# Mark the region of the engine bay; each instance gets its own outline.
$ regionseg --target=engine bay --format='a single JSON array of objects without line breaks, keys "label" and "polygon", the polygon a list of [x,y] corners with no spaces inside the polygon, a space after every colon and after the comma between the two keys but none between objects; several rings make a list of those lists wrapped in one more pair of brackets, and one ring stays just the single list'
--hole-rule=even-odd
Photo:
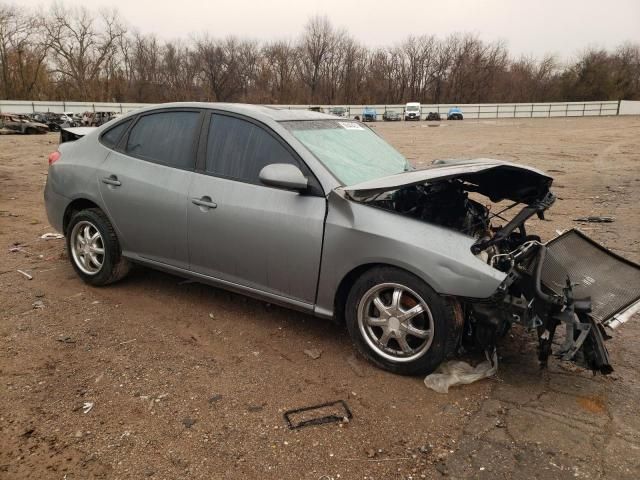
[{"label": "engine bay", "polygon": [[432,184],[411,186],[402,188],[390,193],[388,198],[373,201],[371,204],[431,223],[456,230],[464,234],[477,238],[481,238],[488,234],[490,225],[488,208],[476,201],[472,200],[464,189],[464,183],[459,180],[451,180]]}]

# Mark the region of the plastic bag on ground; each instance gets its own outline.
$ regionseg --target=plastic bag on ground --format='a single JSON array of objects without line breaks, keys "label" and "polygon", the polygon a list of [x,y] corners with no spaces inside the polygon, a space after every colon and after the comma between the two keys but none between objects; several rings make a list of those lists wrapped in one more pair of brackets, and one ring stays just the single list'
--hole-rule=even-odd
[{"label": "plastic bag on ground", "polygon": [[495,349],[490,359],[489,352],[486,352],[487,359],[474,367],[463,361],[453,360],[445,362],[439,366],[435,372],[426,376],[424,382],[427,387],[439,393],[448,393],[448,389],[453,386],[473,383],[484,378],[490,377],[496,374],[498,365],[497,358],[497,353]]}]

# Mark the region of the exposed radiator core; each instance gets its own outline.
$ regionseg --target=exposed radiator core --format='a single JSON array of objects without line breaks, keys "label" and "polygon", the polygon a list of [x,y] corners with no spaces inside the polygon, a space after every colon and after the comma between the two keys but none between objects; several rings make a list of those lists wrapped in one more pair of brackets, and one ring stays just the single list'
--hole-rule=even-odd
[{"label": "exposed radiator core", "polygon": [[592,297],[592,316],[595,321],[608,325],[615,315],[627,310],[640,300],[640,266],[615,254],[592,240],[578,230],[570,230],[547,243],[548,250],[543,267],[541,280],[545,286],[558,294],[562,294],[562,289],[566,284],[567,274],[574,285],[574,298]]}]

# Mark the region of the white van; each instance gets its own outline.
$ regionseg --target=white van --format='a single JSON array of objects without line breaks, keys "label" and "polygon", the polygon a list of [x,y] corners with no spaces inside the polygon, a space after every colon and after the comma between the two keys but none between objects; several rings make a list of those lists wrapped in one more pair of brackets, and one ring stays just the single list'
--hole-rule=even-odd
[{"label": "white van", "polygon": [[421,104],[418,102],[410,102],[405,104],[405,108],[404,117],[405,121],[414,120],[421,121]]}]

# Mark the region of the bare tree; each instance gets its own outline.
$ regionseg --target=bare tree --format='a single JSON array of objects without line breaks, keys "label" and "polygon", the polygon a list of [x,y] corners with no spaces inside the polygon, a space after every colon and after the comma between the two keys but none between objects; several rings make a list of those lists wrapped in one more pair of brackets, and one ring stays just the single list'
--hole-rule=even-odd
[{"label": "bare tree", "polygon": [[103,68],[110,58],[115,54],[118,41],[124,33],[124,29],[120,22],[118,15],[115,11],[101,13],[97,22],[92,13],[85,8],[71,9],[65,8],[58,3],[52,7],[49,19],[45,22],[52,59],[54,67],[53,72],[59,75],[61,79],[69,83],[75,94],[82,100],[88,100],[93,93],[90,86],[100,77]]},{"label": "bare tree", "polygon": [[209,94],[209,98],[218,101],[234,101],[240,93],[246,91],[254,73],[255,64],[258,53],[257,45],[253,42],[239,40],[233,36],[220,41],[206,37],[198,41],[196,50],[198,61],[200,65],[200,75],[204,85]]},{"label": "bare tree", "polygon": [[321,79],[323,65],[329,55],[331,46],[334,41],[334,30],[327,17],[317,16],[311,18],[305,27],[304,33],[300,41],[299,50],[300,52],[297,70],[300,78],[309,88],[309,103],[317,102],[317,94]]},{"label": "bare tree", "polygon": [[169,101],[180,101],[193,100],[195,93],[195,78],[197,75],[197,66],[194,57],[194,52],[188,47],[180,42],[167,42],[163,50],[162,69],[162,82],[164,86],[162,100]]},{"label": "bare tree", "polygon": [[290,100],[293,96],[296,66],[299,61],[299,57],[300,51],[292,46],[290,42],[286,41],[276,41],[270,43],[263,47],[262,54],[264,61],[265,67],[268,73],[268,77],[266,84],[269,91],[269,95],[270,101],[277,103],[285,103]]},{"label": "bare tree", "polygon": [[1,98],[37,98],[39,92],[36,91],[37,84],[46,76],[45,61],[48,49],[46,40],[44,36],[44,25],[43,18],[39,15],[18,9],[14,6],[0,4],[0,73],[2,80],[0,91]]}]

